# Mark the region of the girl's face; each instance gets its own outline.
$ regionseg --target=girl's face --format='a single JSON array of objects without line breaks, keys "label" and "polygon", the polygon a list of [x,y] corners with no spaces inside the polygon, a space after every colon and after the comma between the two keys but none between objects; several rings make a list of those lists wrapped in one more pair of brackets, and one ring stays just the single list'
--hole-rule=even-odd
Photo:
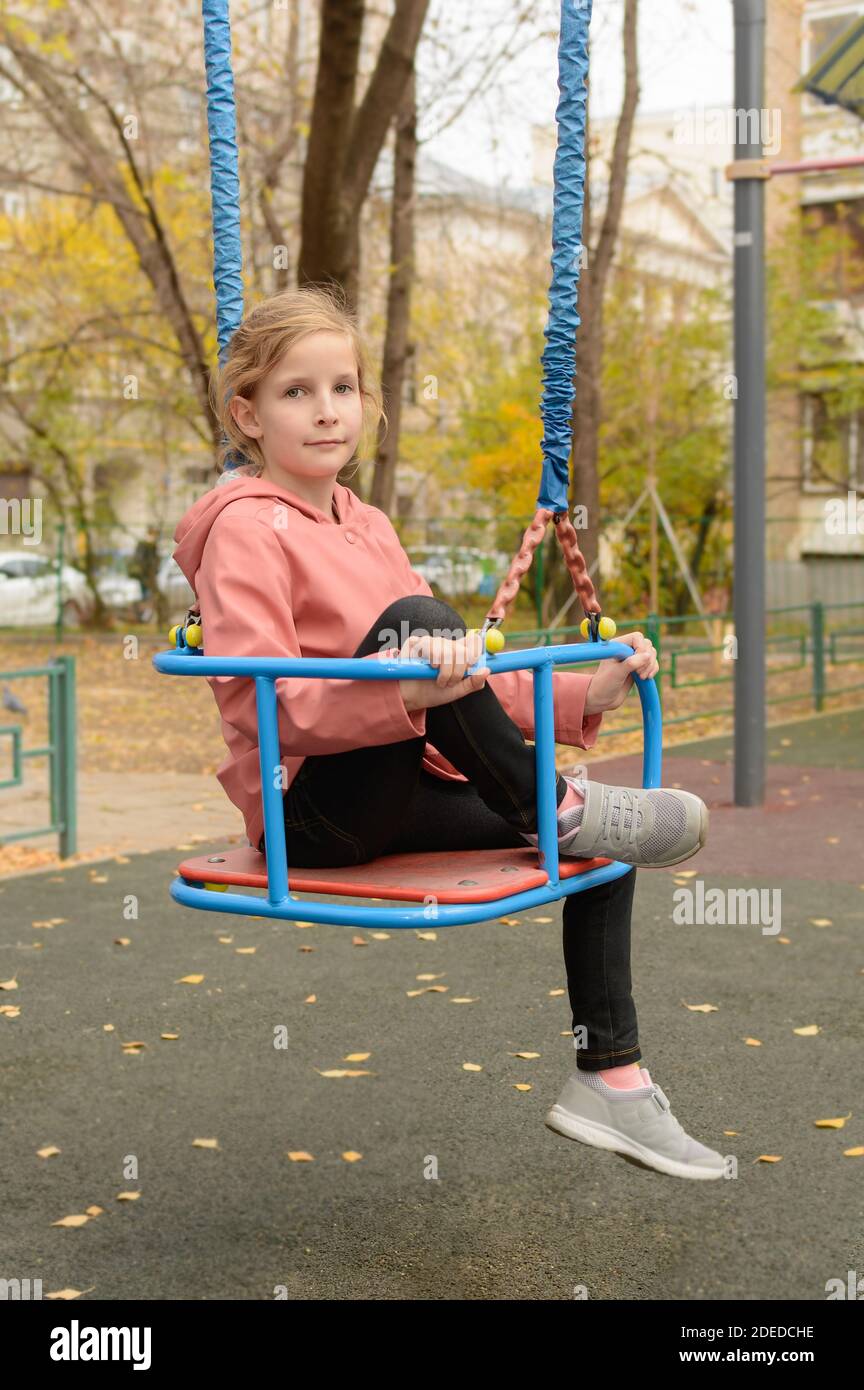
[{"label": "girl's face", "polygon": [[229,403],[235,419],[246,434],[258,440],[271,476],[316,480],[333,479],[354,455],[362,428],[362,406],[357,365],[348,335],[328,330],[309,333],[291,347],[258,385],[254,401],[235,396]]}]

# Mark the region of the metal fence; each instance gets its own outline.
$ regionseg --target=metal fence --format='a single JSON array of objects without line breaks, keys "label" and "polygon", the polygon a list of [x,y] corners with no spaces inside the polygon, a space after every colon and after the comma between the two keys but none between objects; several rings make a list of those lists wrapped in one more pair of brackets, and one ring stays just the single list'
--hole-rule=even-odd
[{"label": "metal fence", "polygon": [[[811,711],[822,712],[829,700],[848,699],[857,704],[864,686],[864,601],[832,604],[816,603],[778,607],[766,610],[766,706],[798,705],[802,716]],[[656,681],[660,693],[664,728],[732,719],[734,703],[716,704],[724,687],[731,691],[734,683],[734,662],[737,657],[732,613],[703,616],[668,617],[650,613],[643,619],[617,619],[618,635],[634,630],[644,631],[657,649],[661,669]],[[549,645],[578,638],[578,626],[550,630],[538,628],[508,633],[508,645]],[[601,738],[641,732],[641,725],[624,723],[613,714],[605,717]]]},{"label": "metal fence", "polygon": [[11,739],[11,777],[0,780],[0,791],[23,786],[23,768],[25,761],[44,757],[48,759],[49,777],[50,823],[0,835],[0,845],[58,832],[60,857],[66,859],[77,852],[77,830],[76,673],[74,657],[62,654],[46,665],[0,671],[4,694],[4,708],[14,711],[19,703],[11,688],[4,683],[34,677],[45,677],[48,682],[48,744],[31,748],[23,745],[21,724],[0,724],[0,737]]}]

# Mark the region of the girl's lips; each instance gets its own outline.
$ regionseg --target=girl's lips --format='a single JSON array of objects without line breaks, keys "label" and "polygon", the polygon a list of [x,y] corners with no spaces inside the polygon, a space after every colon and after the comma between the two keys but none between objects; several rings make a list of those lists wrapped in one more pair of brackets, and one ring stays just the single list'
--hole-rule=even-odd
[{"label": "girl's lips", "polygon": [[310,441],[308,447],[335,447],[344,443],[346,441],[336,440],[326,440],[322,441]]}]

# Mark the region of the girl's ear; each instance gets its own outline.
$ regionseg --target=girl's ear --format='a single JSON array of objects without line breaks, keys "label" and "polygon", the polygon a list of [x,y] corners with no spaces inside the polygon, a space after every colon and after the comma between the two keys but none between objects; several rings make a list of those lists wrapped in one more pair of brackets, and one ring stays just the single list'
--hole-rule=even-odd
[{"label": "girl's ear", "polygon": [[256,420],[253,403],[246,399],[235,394],[228,403],[228,407],[235,421],[241,430],[249,437],[256,438],[260,436],[262,431]]}]

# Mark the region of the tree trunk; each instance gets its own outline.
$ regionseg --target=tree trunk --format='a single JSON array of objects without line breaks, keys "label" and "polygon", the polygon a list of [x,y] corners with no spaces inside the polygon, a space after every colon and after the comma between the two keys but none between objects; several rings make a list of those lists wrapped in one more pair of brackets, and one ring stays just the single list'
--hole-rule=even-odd
[{"label": "tree trunk", "polygon": [[415,55],[429,0],[397,0],[377,61],[362,101],[355,109],[354,100],[365,9],[364,0],[322,0],[318,69],[303,182],[298,284],[335,283],[341,285],[352,308],[357,306],[359,275],[360,217],[378,157],[412,74]]},{"label": "tree trunk", "polygon": [[409,346],[411,294],[414,271],[414,204],[417,143],[416,128],[416,84],[412,73],[397,119],[394,158],[394,182],[390,226],[390,279],[387,304],[387,319],[382,368],[382,385],[388,422],[386,431],[382,430],[377,449],[370,501],[375,506],[389,514],[393,506],[396,470],[398,459],[405,369]]}]

